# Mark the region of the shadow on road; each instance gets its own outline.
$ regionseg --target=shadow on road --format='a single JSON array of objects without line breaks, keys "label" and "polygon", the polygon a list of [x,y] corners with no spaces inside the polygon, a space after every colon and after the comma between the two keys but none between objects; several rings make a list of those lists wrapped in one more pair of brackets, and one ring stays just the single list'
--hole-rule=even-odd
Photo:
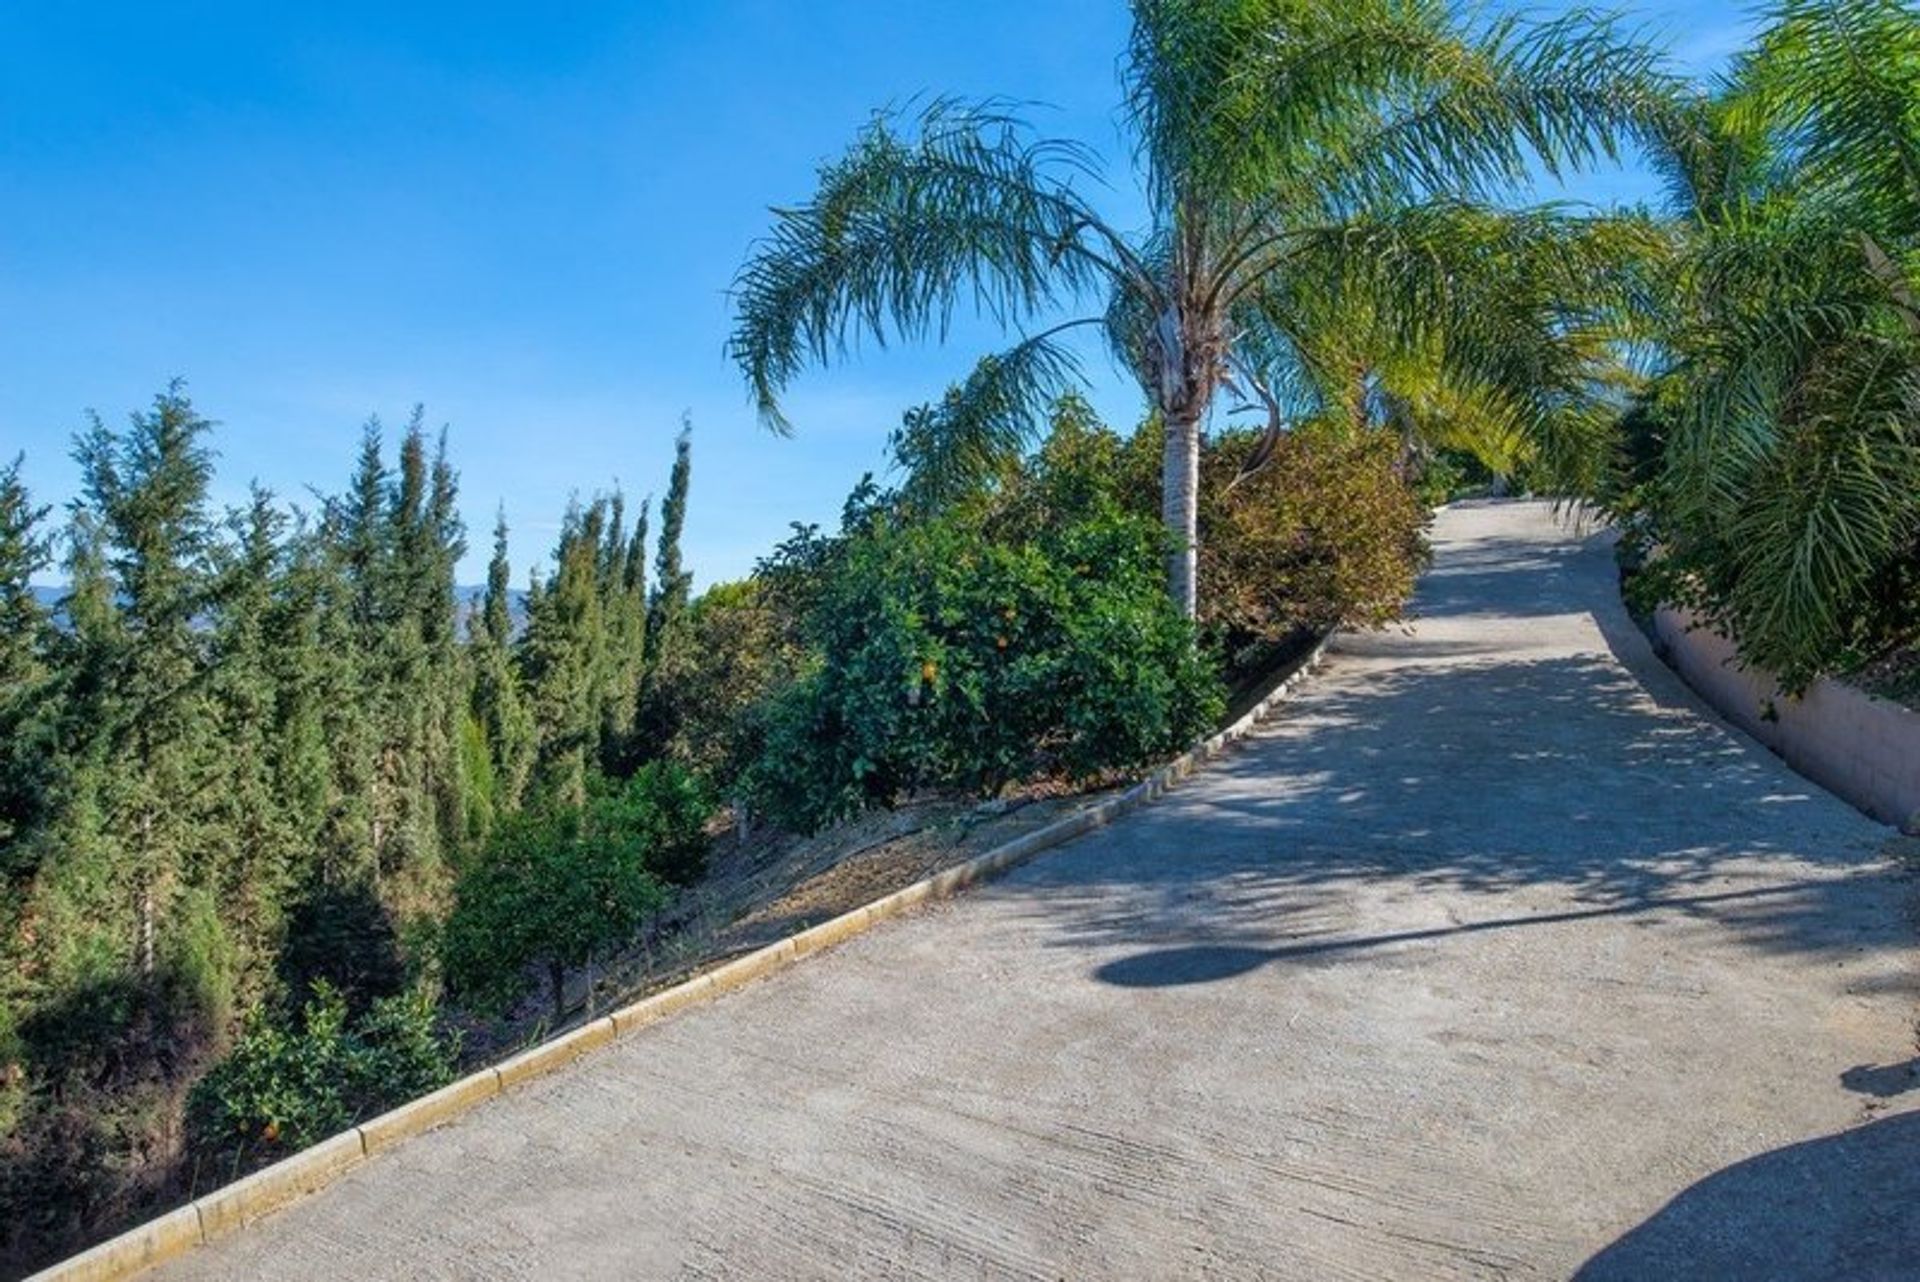
[{"label": "shadow on road", "polygon": [[[1741,891],[1652,899],[1613,906],[1506,917],[1448,926],[1340,938],[1267,948],[1224,945],[1201,945],[1158,949],[1115,960],[1094,970],[1096,979],[1121,987],[1168,987],[1212,982],[1239,977],[1267,963],[1316,958],[1491,931],[1558,924],[1604,917],[1619,917],[1664,910],[1685,911],[1734,902],[1804,894],[1824,883],[1797,883]],[[1920,1086],[1915,1063],[1879,1067],[1861,1066],[1843,1074],[1843,1082],[1852,1090],[1884,1096]]]},{"label": "shadow on road", "polygon": [[[1844,1071],[1841,1075],[1842,1086],[1851,1091],[1883,1099],[1892,1098],[1910,1091],[1920,1090],[1920,1056],[1903,1062],[1880,1065],[1859,1065]],[[1915,1163],[1920,1165],[1920,1150],[1914,1154]],[[1920,1260],[1916,1260],[1916,1271],[1920,1271]],[[1920,1207],[1915,1207],[1915,1214],[1920,1216]]]},{"label": "shadow on road", "polygon": [[[1486,894],[1493,922],[1457,921],[1408,937],[1435,941],[1479,931],[1600,916],[1661,912],[1708,917],[1763,952],[1815,955],[1909,947],[1912,938],[1889,909],[1912,893],[1881,851],[1878,830],[1726,729],[1648,692],[1620,664],[1597,655],[1383,666],[1366,681],[1325,688],[1209,770],[1202,780],[1089,842],[1037,862],[993,893],[1030,898],[1068,947],[1253,949],[1272,957],[1376,946],[1383,941],[1354,941],[1351,907],[1358,887]],[[1536,888],[1551,893],[1555,911],[1517,918],[1503,896]],[[1130,964],[1104,976],[1119,984],[1152,968]],[[1214,963],[1195,957],[1179,973],[1204,973]]]},{"label": "shadow on road", "polygon": [[1639,1282],[1659,1278],[1766,1280],[1837,1279],[1859,1282],[1913,1278],[1920,1274],[1920,1113],[1907,1113],[1769,1152],[1730,1166],[1687,1188],[1652,1217],[1591,1258],[1576,1275],[1577,1282]]},{"label": "shadow on road", "polygon": [[[1334,660],[1365,676],[1325,682],[1185,789],[1089,842],[1031,866],[996,893],[1030,897],[1067,946],[1147,950],[1099,968],[1100,978],[1124,986],[1204,982],[1246,973],[1273,959],[1344,955],[1383,945],[1612,915],[1691,914],[1714,921],[1759,951],[1815,956],[1910,948],[1912,935],[1888,908],[1911,895],[1879,847],[1878,829],[1711,716],[1656,657],[1619,602],[1609,542],[1598,536],[1556,548],[1491,538],[1452,551],[1421,587],[1417,634],[1378,633]],[[1391,886],[1395,892],[1545,893],[1544,912],[1516,916],[1513,903],[1489,904],[1489,922],[1468,911],[1434,929],[1372,939],[1351,910],[1358,890]],[[1862,981],[1920,991],[1909,973]]]}]

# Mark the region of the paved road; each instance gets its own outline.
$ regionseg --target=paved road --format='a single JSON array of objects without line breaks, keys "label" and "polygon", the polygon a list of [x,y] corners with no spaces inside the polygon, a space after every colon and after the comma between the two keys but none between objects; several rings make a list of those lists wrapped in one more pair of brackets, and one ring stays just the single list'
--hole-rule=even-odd
[{"label": "paved road", "polygon": [[379,1158],[320,1195],[163,1271],[166,1278],[1300,1278],[1910,1278],[1920,1271],[1920,1078],[1913,1074],[1920,968],[1905,911],[1914,891],[1882,854],[1889,835],[1704,715],[1651,656],[1618,607],[1606,544],[1564,533],[1537,504],[1448,511],[1414,630],[1345,639],[1324,679],[1247,747],[1149,811],[1032,864],[1020,874],[662,1025]]}]

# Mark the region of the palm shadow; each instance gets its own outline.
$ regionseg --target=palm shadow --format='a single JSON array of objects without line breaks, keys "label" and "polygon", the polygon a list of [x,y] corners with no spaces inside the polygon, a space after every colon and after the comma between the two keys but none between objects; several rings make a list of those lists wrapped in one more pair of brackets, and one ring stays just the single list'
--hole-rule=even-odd
[{"label": "palm shadow", "polygon": [[1920,1277],[1920,1112],[1909,1112],[1768,1152],[1728,1167],[1687,1188],[1647,1220],[1589,1259],[1576,1275],[1577,1282],[1638,1282],[1659,1277],[1716,1280],[1846,1279],[1857,1282]]}]

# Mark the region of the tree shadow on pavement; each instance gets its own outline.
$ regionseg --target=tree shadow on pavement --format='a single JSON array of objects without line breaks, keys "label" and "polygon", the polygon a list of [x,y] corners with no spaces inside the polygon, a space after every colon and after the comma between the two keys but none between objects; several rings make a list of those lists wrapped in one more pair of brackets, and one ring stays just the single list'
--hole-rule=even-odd
[{"label": "tree shadow on pavement", "polygon": [[[1469,630],[1437,625],[1379,648],[1389,662],[1335,656],[1334,677],[1161,803],[1020,872],[997,892],[1029,897],[1066,946],[1288,949],[1354,932],[1356,887],[1391,892],[1462,890],[1489,894],[1488,916],[1527,917],[1495,896],[1518,889],[1546,924],[1565,908],[1710,916],[1761,951],[1818,954],[1908,946],[1899,871],[1881,852],[1881,829],[1712,718],[1656,657],[1615,600],[1588,613],[1599,631],[1587,653],[1541,653]],[[1767,894],[1727,894],[1766,884]],[[1342,661],[1357,671],[1339,680]]]},{"label": "tree shadow on pavement", "polygon": [[1576,1275],[1577,1282],[1641,1282],[1662,1277],[1712,1280],[1839,1279],[1860,1282],[1914,1278],[1920,1271],[1920,1116],[1919,1112],[1889,1117],[1828,1136],[1780,1148],[1727,1167],[1686,1189],[1651,1217],[1591,1258]]},{"label": "tree shadow on pavement", "polygon": [[[1841,1073],[1841,1084],[1850,1091],[1886,1100],[1920,1088],[1920,1055],[1903,1062],[1880,1065],[1857,1065]],[[1916,1163],[1920,1163],[1920,1150],[1914,1154]],[[1920,1260],[1916,1260],[1916,1271],[1920,1271]],[[1916,1214],[1920,1214],[1920,1207],[1916,1207]]]},{"label": "tree shadow on pavement", "polygon": [[[1101,966],[1093,972],[1096,979],[1121,987],[1162,987],[1213,982],[1237,977],[1269,963],[1311,959],[1485,932],[1638,914],[1659,909],[1698,909],[1734,901],[1798,895],[1808,887],[1803,883],[1713,894],[1683,896],[1641,903],[1496,918],[1455,925],[1337,938],[1269,948],[1223,945],[1174,947],[1133,954]],[[1886,1096],[1920,1085],[1914,1064],[1860,1066],[1843,1074],[1843,1083],[1857,1092]]]},{"label": "tree shadow on pavement", "polygon": [[1611,543],[1610,536],[1598,535],[1578,543],[1545,544],[1533,539],[1487,538],[1466,547],[1456,547],[1424,576],[1412,612],[1415,618],[1438,616],[1473,616],[1496,605],[1500,614],[1509,617],[1536,617],[1581,609],[1585,605],[1579,583],[1569,575],[1579,558]]},{"label": "tree shadow on pavement", "polygon": [[1808,953],[1903,946],[1912,938],[1899,921],[1898,871],[1877,849],[1881,834],[1871,823],[1681,701],[1656,699],[1609,657],[1597,654],[1490,662],[1452,658],[1442,670],[1418,661],[1376,669],[1365,685],[1339,684],[1318,692],[1166,800],[1021,872],[994,893],[1030,897],[1069,946],[1135,945],[1287,949],[1349,930],[1356,890],[1485,892],[1502,928],[1528,923],[1497,895],[1537,889],[1542,924],[1564,909],[1697,914],[1714,919],[1759,949]]}]

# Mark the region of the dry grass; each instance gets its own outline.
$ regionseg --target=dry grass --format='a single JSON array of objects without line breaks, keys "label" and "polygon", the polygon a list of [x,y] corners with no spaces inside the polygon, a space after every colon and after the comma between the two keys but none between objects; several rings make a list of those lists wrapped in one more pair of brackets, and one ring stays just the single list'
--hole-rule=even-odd
[{"label": "dry grass", "polygon": [[[890,811],[877,811],[808,838],[757,827],[743,842],[729,823],[717,826],[708,876],[679,894],[628,949],[588,976],[584,971],[568,977],[571,1024],[683,981],[717,964],[854,909],[1097,802],[1127,780],[1117,779],[1079,790],[1057,782],[1036,782],[993,802],[948,798],[917,799]],[[468,1024],[463,1059],[476,1067],[556,1032],[547,1003],[534,994],[510,1020],[492,1025]]]}]

